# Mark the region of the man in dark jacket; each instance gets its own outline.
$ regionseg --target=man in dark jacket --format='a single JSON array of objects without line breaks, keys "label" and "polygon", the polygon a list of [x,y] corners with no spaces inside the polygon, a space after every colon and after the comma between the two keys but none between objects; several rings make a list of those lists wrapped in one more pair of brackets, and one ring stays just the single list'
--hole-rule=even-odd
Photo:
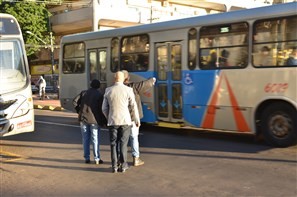
[{"label": "man in dark jacket", "polygon": [[[141,102],[140,93],[141,93],[147,90],[152,87],[155,83],[156,79],[154,77],[147,80],[142,81],[138,82],[131,82],[129,81],[130,77],[128,71],[124,70],[121,71],[125,74],[124,75],[125,79],[124,84],[132,88],[134,93],[137,106],[139,114],[139,118],[140,120],[143,116],[142,106]],[[132,150],[133,164],[135,166],[139,166],[144,164],[144,161],[140,159],[139,144],[138,138],[139,132],[139,127],[138,127],[133,123],[132,127],[132,131],[130,136],[131,150]]]},{"label": "man in dark jacket", "polygon": [[81,93],[81,100],[79,112],[79,118],[82,136],[83,145],[84,153],[85,163],[90,163],[90,143],[92,140],[94,159],[96,164],[101,164],[104,162],[100,158],[100,142],[99,137],[100,131],[100,127],[106,125],[106,119],[103,114],[102,111],[103,93],[99,90],[100,86],[100,80],[94,79],[91,83],[91,88]]}]

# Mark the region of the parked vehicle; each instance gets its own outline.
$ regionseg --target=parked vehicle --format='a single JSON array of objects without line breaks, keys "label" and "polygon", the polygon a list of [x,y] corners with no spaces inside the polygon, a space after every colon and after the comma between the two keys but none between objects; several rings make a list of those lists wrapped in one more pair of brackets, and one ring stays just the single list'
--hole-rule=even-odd
[{"label": "parked vehicle", "polygon": [[32,92],[28,62],[22,32],[18,22],[14,16],[8,14],[0,13],[0,79],[1,83],[0,88],[0,136],[6,136],[24,133],[25,132],[33,132],[35,124],[34,121],[34,110],[32,96]]},{"label": "parked vehicle", "polygon": [[39,89],[37,85],[36,86],[34,82],[31,82],[31,89],[33,94],[34,94],[38,93]]}]

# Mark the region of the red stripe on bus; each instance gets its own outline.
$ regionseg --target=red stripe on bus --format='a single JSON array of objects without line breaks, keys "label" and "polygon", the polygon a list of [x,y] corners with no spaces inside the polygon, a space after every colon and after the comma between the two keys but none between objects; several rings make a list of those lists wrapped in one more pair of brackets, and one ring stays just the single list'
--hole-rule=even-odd
[{"label": "red stripe on bus", "polygon": [[221,76],[219,79],[218,84],[212,96],[211,101],[208,106],[206,114],[204,121],[202,125],[203,128],[213,128],[214,126],[214,121],[215,117],[216,109],[215,107],[217,102],[220,89],[221,83],[223,77]]},{"label": "red stripe on bus", "polygon": [[243,115],[241,111],[239,111],[239,108],[238,103],[234,94],[227,78],[226,76],[225,78],[227,85],[228,91],[230,96],[230,100],[232,107],[233,113],[237,127],[238,130],[243,132],[247,132],[251,130],[250,129],[247,124]]}]

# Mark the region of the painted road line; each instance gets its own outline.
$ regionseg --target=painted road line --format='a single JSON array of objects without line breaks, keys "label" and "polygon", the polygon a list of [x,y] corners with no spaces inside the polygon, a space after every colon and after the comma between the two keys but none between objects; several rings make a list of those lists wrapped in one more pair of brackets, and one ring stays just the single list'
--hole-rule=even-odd
[{"label": "painted road line", "polygon": [[[81,128],[79,127],[81,126],[77,125],[66,124],[53,122],[39,121],[35,120],[36,123],[39,123],[52,125],[63,126],[68,127]],[[99,130],[108,131],[108,129],[104,128],[102,128]]]},{"label": "painted road line", "polygon": [[[9,152],[4,151],[0,151],[1,158],[1,162],[5,163],[17,161],[22,160],[29,158],[30,157],[25,157],[20,155]],[[3,158],[9,158],[5,160]],[[9,159],[10,158],[12,159]]]}]

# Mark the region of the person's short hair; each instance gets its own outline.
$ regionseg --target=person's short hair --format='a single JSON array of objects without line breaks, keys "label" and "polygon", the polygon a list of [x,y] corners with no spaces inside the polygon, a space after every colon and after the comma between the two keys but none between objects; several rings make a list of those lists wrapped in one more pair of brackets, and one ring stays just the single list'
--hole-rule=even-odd
[{"label": "person's short hair", "polygon": [[221,56],[227,58],[228,58],[230,53],[230,52],[224,49],[223,51],[222,49]]},{"label": "person's short hair", "polygon": [[124,74],[124,76],[125,80],[129,78],[129,72],[126,70],[121,70]]},{"label": "person's short hair", "polygon": [[125,78],[124,77],[124,73],[121,71],[117,71],[115,74],[115,82],[124,82]]},{"label": "person's short hair", "polygon": [[99,89],[100,87],[100,81],[96,79],[92,80],[92,81],[90,85],[92,88]]},{"label": "person's short hair", "polygon": [[265,51],[269,52],[270,50],[270,48],[266,46],[263,46],[261,49],[262,52],[266,52]]}]

